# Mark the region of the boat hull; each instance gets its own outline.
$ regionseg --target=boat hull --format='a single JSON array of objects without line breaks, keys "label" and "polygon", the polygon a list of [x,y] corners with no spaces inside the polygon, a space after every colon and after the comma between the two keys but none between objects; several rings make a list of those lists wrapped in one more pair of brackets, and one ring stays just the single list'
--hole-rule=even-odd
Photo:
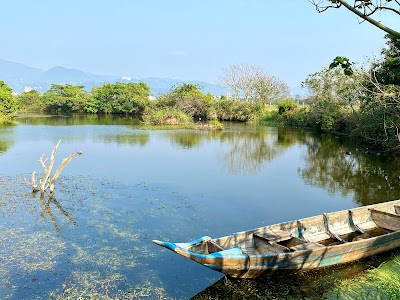
[{"label": "boat hull", "polygon": [[188,243],[173,243],[158,241],[153,242],[205,266],[231,277],[240,278],[255,278],[276,273],[289,272],[326,267],[350,262],[381,253],[400,247],[400,199],[390,202],[357,208],[350,211],[341,211],[285,223],[272,225],[238,233],[217,239],[212,239],[206,236]]}]

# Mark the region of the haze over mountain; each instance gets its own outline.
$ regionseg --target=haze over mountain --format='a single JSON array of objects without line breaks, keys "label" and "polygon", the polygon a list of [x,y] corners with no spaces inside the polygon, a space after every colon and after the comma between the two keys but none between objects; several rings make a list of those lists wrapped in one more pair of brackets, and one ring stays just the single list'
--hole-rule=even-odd
[{"label": "haze over mountain", "polygon": [[167,78],[150,77],[146,78],[132,78],[125,76],[99,75],[86,72],[76,69],[65,68],[60,66],[54,67],[48,70],[43,70],[27,66],[23,64],[8,61],[0,59],[0,80],[3,80],[6,84],[12,88],[14,92],[21,93],[28,87],[37,90],[42,93],[48,90],[52,84],[66,84],[83,85],[87,91],[94,87],[103,85],[104,83],[127,82],[137,82],[142,81],[149,85],[152,93],[155,96],[161,93],[166,93],[170,90],[172,86],[182,83],[193,83],[201,85],[205,93],[209,92],[215,95],[222,95],[228,93],[229,90],[219,85],[198,81],[184,81],[175,79]]}]

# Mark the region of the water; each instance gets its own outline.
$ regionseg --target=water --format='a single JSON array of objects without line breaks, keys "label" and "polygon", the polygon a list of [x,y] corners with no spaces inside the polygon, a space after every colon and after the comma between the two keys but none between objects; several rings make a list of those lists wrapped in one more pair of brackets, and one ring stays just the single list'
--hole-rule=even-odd
[{"label": "water", "polygon": [[[141,131],[137,121],[126,117],[71,116],[67,117],[30,117],[18,119],[18,126],[0,127],[0,182],[2,189],[0,196],[0,259],[0,299],[47,299],[53,297],[77,298],[83,291],[94,298],[117,295],[128,298],[161,298],[186,299],[201,294],[203,289],[217,295],[224,280],[220,274],[152,244],[151,239],[187,241],[206,235],[217,237],[239,231],[328,212],[400,198],[399,162],[365,154],[365,149],[330,135],[321,135],[301,130],[253,126],[227,123],[225,132],[199,132],[187,130],[165,131]],[[32,195],[29,186],[23,182],[35,169],[39,175],[44,173],[37,159],[45,152],[47,158],[58,139],[62,139],[56,158],[55,167],[72,152],[82,151],[83,155],[75,157],[63,172],[56,186],[56,201]],[[328,278],[350,273],[360,265],[334,270],[328,275],[318,273],[316,282],[301,274],[304,285],[313,286],[317,283],[326,287]],[[267,281],[252,281],[261,290]],[[238,283],[224,286],[225,296],[226,287],[238,288]],[[241,291],[250,287],[241,281]],[[287,288],[287,293],[296,295]],[[270,293],[276,293],[269,287]]]}]

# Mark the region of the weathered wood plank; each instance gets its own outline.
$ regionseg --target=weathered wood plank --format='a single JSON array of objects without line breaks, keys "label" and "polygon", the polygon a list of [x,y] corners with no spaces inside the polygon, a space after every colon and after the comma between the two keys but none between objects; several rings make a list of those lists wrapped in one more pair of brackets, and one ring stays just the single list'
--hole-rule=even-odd
[{"label": "weathered wood plank", "polygon": [[375,209],[370,209],[372,219],[376,225],[382,228],[394,231],[400,230],[400,215],[393,214],[388,212],[382,211]]},{"label": "weathered wood plank", "polygon": [[267,239],[266,239],[264,235],[256,234],[254,234],[254,239],[255,245],[260,254],[264,254],[271,253],[271,252],[276,253],[288,252],[291,250],[290,249],[284,246],[271,241]]},{"label": "weathered wood plank", "polygon": [[257,233],[253,235],[271,241],[278,242],[290,239],[291,238],[291,234],[288,232],[283,231],[278,229],[275,229],[271,230],[267,230],[263,232],[257,232]]},{"label": "weathered wood plank", "polygon": [[329,222],[329,219],[326,213],[323,213],[323,217],[324,221],[325,229],[327,233],[330,237],[335,239],[341,242],[341,243],[345,243],[347,241],[345,241],[339,237],[336,233],[331,230]]},{"label": "weathered wood plank", "polygon": [[225,248],[224,248],[220,245],[211,240],[207,242],[208,249],[208,253],[213,253],[226,250]]}]

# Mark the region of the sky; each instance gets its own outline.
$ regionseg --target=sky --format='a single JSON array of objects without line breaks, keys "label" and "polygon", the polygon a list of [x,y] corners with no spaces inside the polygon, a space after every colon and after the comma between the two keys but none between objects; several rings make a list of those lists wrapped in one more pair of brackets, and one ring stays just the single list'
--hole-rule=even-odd
[{"label": "sky", "polygon": [[[101,75],[131,76],[135,78],[154,77],[165,77],[183,80],[198,80],[217,84],[224,68],[236,64],[250,64],[259,66],[268,73],[284,81],[291,87],[299,86],[308,74],[316,72],[329,65],[333,58],[339,55],[348,57],[351,61],[362,62],[367,57],[378,53],[384,45],[384,32],[367,23],[360,23],[356,16],[343,8],[339,10],[332,10],[319,14],[307,0],[289,0],[283,1],[257,0],[114,0],[14,0],[1,3],[0,31],[2,38],[0,49],[0,59],[21,63],[46,70],[56,66],[79,69],[88,72]],[[381,22],[391,24],[397,24],[393,18],[382,15]]]}]

